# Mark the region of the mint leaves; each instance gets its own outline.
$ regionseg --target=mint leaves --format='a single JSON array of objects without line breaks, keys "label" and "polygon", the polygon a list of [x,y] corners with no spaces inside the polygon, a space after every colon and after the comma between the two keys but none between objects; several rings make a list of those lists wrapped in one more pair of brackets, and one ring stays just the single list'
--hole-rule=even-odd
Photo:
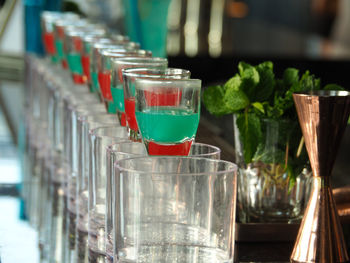
[{"label": "mint leaves", "polygon": [[[271,163],[272,162],[281,166],[289,174],[291,181],[295,180],[295,176],[299,174],[308,160],[305,148],[301,154],[296,155],[302,135],[300,130],[292,96],[294,92],[298,92],[321,89],[321,81],[308,71],[302,74],[298,69],[292,68],[287,68],[283,73],[282,78],[276,78],[271,61],[267,61],[254,66],[244,62],[238,63],[238,72],[223,85],[212,86],[207,88],[203,94],[203,103],[210,113],[219,116],[227,114],[236,114],[236,124],[240,134],[239,138],[243,146],[243,157],[246,164],[253,162]],[[266,123],[269,120],[277,123],[281,130],[276,137],[277,142],[275,149],[271,149],[268,145]],[[329,84],[324,87],[325,90],[342,90],[343,88],[335,84]]]}]

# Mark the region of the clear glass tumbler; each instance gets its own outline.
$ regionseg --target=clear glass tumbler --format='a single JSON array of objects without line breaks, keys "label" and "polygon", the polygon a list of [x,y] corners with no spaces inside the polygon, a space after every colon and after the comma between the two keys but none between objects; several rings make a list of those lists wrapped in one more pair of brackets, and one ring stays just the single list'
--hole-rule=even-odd
[{"label": "clear glass tumbler", "polygon": [[233,262],[234,248],[236,189],[236,178],[237,166],[229,162],[197,157],[168,157],[139,157],[121,160],[115,163],[115,179],[114,190],[116,197],[115,207],[114,230],[115,241],[114,246],[114,262],[177,262],[181,263],[204,262],[215,262],[226,263]]},{"label": "clear glass tumbler", "polygon": [[129,133],[130,140],[135,141],[141,141],[141,136],[137,124],[135,113],[135,80],[139,78],[146,78],[183,79],[189,79],[191,74],[188,70],[172,68],[161,69],[149,68],[128,68],[122,70],[123,80],[125,112],[127,121],[127,126]]},{"label": "clear glass tumbler", "polygon": [[77,262],[87,262],[88,258],[87,254],[88,250],[87,248],[88,230],[88,179],[92,164],[91,162],[89,137],[92,130],[99,127],[112,126],[116,126],[116,116],[109,114],[96,113],[92,114],[81,114],[78,118],[78,122],[79,146],[77,185],[77,197],[76,201],[77,211],[76,217],[75,248],[75,252],[77,256]]},{"label": "clear glass tumbler", "polygon": [[[147,152],[145,147],[143,143],[139,142],[128,141],[114,144],[107,147],[107,173],[106,196],[106,257],[108,263],[113,263],[113,246],[114,242],[113,231],[113,221],[114,207],[113,203],[118,199],[113,191],[113,186],[115,183],[115,176],[114,163],[120,160],[134,157],[147,156]],[[220,154],[221,150],[217,147],[210,145],[199,143],[193,143],[190,151],[190,155],[200,157],[215,159],[220,159]]]},{"label": "clear glass tumbler", "polygon": [[88,232],[89,262],[100,262],[101,260],[105,261],[105,253],[106,249],[105,244],[105,231],[106,197],[107,168],[106,155],[106,150],[107,146],[118,142],[128,140],[128,134],[125,127],[103,127],[92,130],[90,135],[91,155],[91,170],[90,170],[88,183],[89,189],[88,224]]},{"label": "clear glass tumbler", "polygon": [[192,143],[195,137],[199,123],[200,113],[200,102],[201,80],[193,79],[136,79],[135,86],[136,93],[135,97],[136,101],[135,112],[137,123],[143,140],[150,155],[188,155]]}]

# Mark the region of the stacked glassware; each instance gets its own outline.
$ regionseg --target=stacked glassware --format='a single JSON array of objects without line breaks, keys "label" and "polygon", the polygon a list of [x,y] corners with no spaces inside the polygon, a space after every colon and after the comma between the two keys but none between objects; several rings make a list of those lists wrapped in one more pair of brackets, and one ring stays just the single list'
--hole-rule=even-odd
[{"label": "stacked glassware", "polygon": [[27,86],[26,117],[26,143],[23,197],[26,202],[26,212],[30,222],[38,231],[41,262],[233,262],[235,207],[236,179],[236,165],[220,160],[220,148],[194,142],[199,122],[201,80],[191,79],[189,70],[169,68],[167,59],[152,57],[151,52],[140,49],[140,45],[129,41],[128,37],[109,33],[106,27],[91,22],[71,13],[44,12],[42,16],[43,41],[47,55],[44,59],[29,54],[26,58],[26,82]]}]

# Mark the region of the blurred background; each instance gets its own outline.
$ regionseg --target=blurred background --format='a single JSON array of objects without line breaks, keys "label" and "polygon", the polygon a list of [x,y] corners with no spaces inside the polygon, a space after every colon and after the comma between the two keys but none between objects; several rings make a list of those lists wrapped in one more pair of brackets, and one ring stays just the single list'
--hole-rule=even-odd
[{"label": "blurred background", "polygon": [[[350,0],[160,0],[82,0],[68,1],[46,0],[0,0],[0,262],[37,262],[35,234],[25,223],[19,195],[21,177],[18,153],[21,137],[25,86],[23,82],[25,53],[43,54],[40,31],[40,13],[44,10],[56,10],[76,12],[92,20],[105,22],[111,30],[128,35],[134,41],[140,42],[143,49],[152,50],[155,56],[169,57],[169,66],[190,69],[193,77],[202,79],[204,86],[223,82],[235,74],[238,61],[243,60],[255,64],[267,59],[273,61],[277,75],[287,67],[296,67],[302,71],[309,70],[322,79],[323,83],[336,83],[350,89],[350,76],[347,72],[350,68]],[[213,118],[203,109],[201,120],[210,130],[227,143],[228,148],[233,144],[232,117]],[[350,142],[348,129],[334,171],[337,179],[335,185],[344,185],[348,179],[344,175],[350,171],[346,164],[347,156],[347,146]],[[15,253],[19,245],[23,248],[24,253]],[[19,235],[23,243],[18,242]],[[16,228],[8,227],[15,224]]]}]

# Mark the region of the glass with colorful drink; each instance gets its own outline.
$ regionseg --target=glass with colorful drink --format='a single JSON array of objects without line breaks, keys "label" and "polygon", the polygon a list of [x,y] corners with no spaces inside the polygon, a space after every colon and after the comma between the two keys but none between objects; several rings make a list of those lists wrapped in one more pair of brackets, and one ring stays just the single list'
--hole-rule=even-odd
[{"label": "glass with colorful drink", "polygon": [[67,31],[65,36],[64,47],[65,52],[67,55],[67,60],[69,68],[71,72],[74,83],[79,84],[83,84],[87,83],[87,77],[84,73],[81,55],[83,47],[83,43],[82,40],[85,35],[89,35],[99,37],[105,35],[106,31],[103,27],[99,28],[97,27],[92,30],[91,31],[90,27],[83,29],[77,29],[73,28]]},{"label": "glass with colorful drink", "polygon": [[135,80],[139,78],[147,78],[180,79],[190,79],[190,71],[183,69],[169,68],[163,69],[141,68],[129,68],[122,70],[124,85],[124,96],[125,110],[127,122],[127,126],[129,131],[129,136],[130,140],[135,141],[141,141],[141,137],[139,131],[135,115]]},{"label": "glass with colorful drink", "polygon": [[55,49],[58,60],[62,65],[63,68],[66,69],[68,68],[68,64],[64,53],[64,47],[65,29],[70,26],[85,26],[88,24],[87,21],[79,18],[72,17],[68,19],[63,18],[55,21],[54,24],[54,35]]},{"label": "glass with colorful drink", "polygon": [[128,42],[128,45],[133,45],[137,48],[137,44],[130,44],[129,39],[127,36],[125,36],[117,34],[113,34],[108,36],[105,36],[87,35],[83,37],[82,42],[83,42],[83,46],[81,54],[81,61],[84,74],[87,78],[87,82],[90,88],[90,91],[93,92],[91,81],[90,66],[90,55],[93,43],[114,43],[112,42],[118,43],[124,45]]},{"label": "glass with colorful drink", "polygon": [[99,39],[97,42],[93,43],[91,47],[89,47],[90,67],[91,82],[90,89],[93,92],[100,92],[100,89],[98,81],[98,66],[101,65],[101,56],[100,51],[104,49],[113,49],[117,50],[124,49],[130,51],[138,50],[139,48],[139,44],[134,42],[124,43],[115,43],[114,44],[112,40],[107,41],[106,39]]},{"label": "glass with colorful drink", "polygon": [[100,63],[98,63],[98,81],[100,89],[101,97],[105,104],[106,108],[109,113],[116,113],[116,104],[113,100],[113,97],[111,89],[111,72],[112,68],[111,64],[113,59],[127,57],[151,57],[152,53],[148,51],[142,50],[134,50],[130,51],[126,49],[103,49],[99,51],[99,59]]},{"label": "glass with colorful drink", "polygon": [[136,79],[135,86],[135,100],[136,98],[135,112],[137,123],[144,143],[149,155],[188,155],[196,134],[199,122],[200,114],[200,100],[201,80],[195,79]]},{"label": "glass with colorful drink", "polygon": [[151,58],[123,57],[125,58],[119,58],[113,59],[112,64],[111,93],[112,91],[113,100],[117,107],[117,114],[119,119],[122,126],[126,126],[126,118],[124,100],[124,94],[123,81],[124,83],[122,72],[123,69],[134,68],[150,68],[163,69],[167,68],[168,63],[167,59],[155,57]]}]

